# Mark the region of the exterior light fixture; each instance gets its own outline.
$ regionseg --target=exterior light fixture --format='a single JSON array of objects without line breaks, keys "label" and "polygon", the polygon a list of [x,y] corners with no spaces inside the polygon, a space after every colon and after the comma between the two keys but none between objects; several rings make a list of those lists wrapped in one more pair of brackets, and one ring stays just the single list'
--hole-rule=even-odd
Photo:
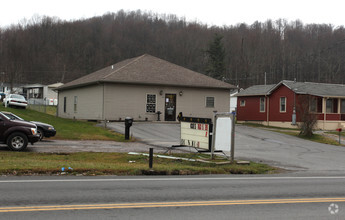
[{"label": "exterior light fixture", "polygon": [[161,95],[163,95],[163,90],[160,90],[159,93]]},{"label": "exterior light fixture", "polygon": [[180,91],[179,94],[181,97],[183,95],[183,91]]}]

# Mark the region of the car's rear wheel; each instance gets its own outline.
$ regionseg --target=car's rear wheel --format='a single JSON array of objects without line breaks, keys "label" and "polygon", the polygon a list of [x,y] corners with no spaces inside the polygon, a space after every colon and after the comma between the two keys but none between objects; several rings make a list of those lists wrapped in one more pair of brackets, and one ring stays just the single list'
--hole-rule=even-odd
[{"label": "car's rear wheel", "polygon": [[43,139],[44,135],[44,133],[42,129],[38,128],[37,131],[37,132],[39,136],[39,140],[41,141]]},{"label": "car's rear wheel", "polygon": [[7,144],[10,149],[14,151],[20,151],[24,150],[27,146],[28,144],[28,139],[26,135],[22,133],[18,132],[15,132],[9,136],[7,140]]}]

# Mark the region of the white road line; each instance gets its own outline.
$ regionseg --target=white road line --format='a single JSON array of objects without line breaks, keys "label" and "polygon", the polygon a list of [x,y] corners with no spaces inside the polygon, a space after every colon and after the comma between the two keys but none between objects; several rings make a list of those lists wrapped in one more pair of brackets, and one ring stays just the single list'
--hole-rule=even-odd
[{"label": "white road line", "polygon": [[302,179],[306,180],[311,179],[345,179],[345,176],[332,176],[328,177],[324,176],[313,176],[309,177],[213,177],[215,178],[209,177],[205,177],[183,178],[185,177],[179,178],[172,178],[166,177],[168,178],[137,178],[115,179],[48,179],[42,180],[36,179],[38,180],[0,180],[0,183],[33,183],[56,182],[112,182],[135,181],[189,181],[202,180],[206,181],[223,180],[297,180]]}]

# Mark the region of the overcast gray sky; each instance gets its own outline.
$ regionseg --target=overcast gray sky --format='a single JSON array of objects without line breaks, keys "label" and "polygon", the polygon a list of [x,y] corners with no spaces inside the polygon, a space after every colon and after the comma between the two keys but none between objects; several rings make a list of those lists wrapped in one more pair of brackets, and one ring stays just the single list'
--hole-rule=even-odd
[{"label": "overcast gray sky", "polygon": [[139,10],[162,14],[175,14],[179,17],[185,17],[187,21],[198,21],[205,24],[222,26],[223,25],[233,25],[244,22],[250,24],[256,21],[264,22],[268,19],[276,20],[282,18],[292,21],[299,19],[305,24],[310,23],[320,23],[333,24],[335,27],[345,25],[344,0],[290,0],[286,1],[278,0],[177,0],[170,1],[158,0],[75,0],[10,0],[6,1],[2,0],[0,4],[0,26],[5,27],[12,24],[17,24],[25,18],[29,19],[35,16],[47,16],[58,17],[63,20],[73,20],[102,15],[108,12],[116,12],[122,9],[126,11],[141,9]]}]

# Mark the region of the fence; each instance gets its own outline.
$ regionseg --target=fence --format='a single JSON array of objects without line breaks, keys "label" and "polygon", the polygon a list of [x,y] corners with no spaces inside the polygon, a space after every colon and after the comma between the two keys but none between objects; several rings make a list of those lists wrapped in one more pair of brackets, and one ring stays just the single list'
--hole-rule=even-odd
[{"label": "fence", "polygon": [[48,99],[28,99],[28,107],[26,108],[30,109],[48,114],[56,116],[57,106],[57,100],[56,103],[54,99],[54,101],[52,101]]}]

